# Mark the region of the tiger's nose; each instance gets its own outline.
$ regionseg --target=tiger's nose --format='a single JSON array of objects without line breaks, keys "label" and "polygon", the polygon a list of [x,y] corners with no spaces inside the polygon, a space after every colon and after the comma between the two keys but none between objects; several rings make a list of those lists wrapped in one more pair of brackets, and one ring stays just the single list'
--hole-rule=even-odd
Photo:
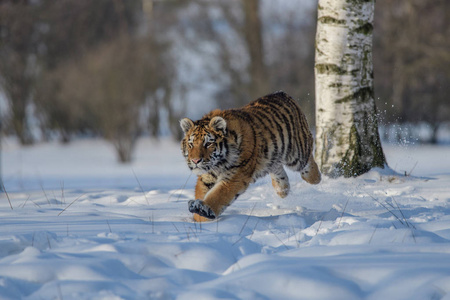
[{"label": "tiger's nose", "polygon": [[202,158],[197,158],[199,159],[191,159],[192,162],[197,165],[199,163],[202,161]]}]

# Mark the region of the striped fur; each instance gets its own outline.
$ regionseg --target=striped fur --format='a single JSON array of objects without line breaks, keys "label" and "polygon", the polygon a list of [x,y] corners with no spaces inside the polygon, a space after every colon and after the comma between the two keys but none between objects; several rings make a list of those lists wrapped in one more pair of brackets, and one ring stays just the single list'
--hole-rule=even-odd
[{"label": "striped fur", "polygon": [[181,120],[180,124],[185,134],[180,146],[188,166],[198,177],[195,192],[196,200],[189,203],[189,210],[194,213],[194,220],[203,221],[217,217],[241,194],[246,190],[250,183],[263,176],[270,174],[272,179],[272,184],[280,197],[286,197],[289,192],[289,182],[283,165],[295,171],[301,172],[302,179],[312,184],[320,183],[321,176],[313,157],[313,138],[304,115],[299,107],[292,98],[282,91],[257,99],[241,109],[222,110],[215,110],[207,114],[201,119],[195,122],[187,118]]}]

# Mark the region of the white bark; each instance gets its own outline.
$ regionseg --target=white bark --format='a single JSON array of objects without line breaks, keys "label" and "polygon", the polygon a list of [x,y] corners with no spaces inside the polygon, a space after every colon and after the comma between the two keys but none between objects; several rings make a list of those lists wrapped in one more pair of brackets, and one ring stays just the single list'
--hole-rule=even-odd
[{"label": "white bark", "polygon": [[374,6],[374,0],[319,0],[318,9],[318,21],[316,39],[316,52],[315,69],[316,91],[316,160],[323,173],[332,176],[357,176],[369,170],[375,166],[384,167],[385,160],[381,147],[378,130],[373,92],[372,37]]}]

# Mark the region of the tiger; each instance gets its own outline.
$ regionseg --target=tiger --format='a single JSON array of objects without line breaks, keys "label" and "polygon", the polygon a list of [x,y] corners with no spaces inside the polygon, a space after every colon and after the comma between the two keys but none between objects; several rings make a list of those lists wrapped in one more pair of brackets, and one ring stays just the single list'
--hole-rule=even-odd
[{"label": "tiger", "polygon": [[284,92],[276,92],[257,99],[242,108],[223,110],[216,109],[203,116],[200,120],[194,121],[188,118],[184,118],[179,122],[184,135],[181,144],[181,150],[188,167],[197,177],[195,189],[195,200],[188,201],[188,209],[193,215],[194,221],[201,222],[214,220],[257,179],[270,174],[275,192],[282,198],[287,196],[290,189],[289,179],[283,166],[301,173],[302,179],[311,184],[318,184],[321,180],[321,174],[313,156],[313,138],[305,116],[294,99]]}]

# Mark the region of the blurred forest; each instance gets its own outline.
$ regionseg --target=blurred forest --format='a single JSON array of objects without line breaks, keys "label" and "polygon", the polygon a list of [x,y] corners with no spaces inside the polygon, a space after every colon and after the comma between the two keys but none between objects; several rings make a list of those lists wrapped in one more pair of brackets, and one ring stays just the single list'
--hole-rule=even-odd
[{"label": "blurred forest", "polygon": [[[221,0],[58,0],[0,1],[0,121],[2,134],[17,136],[23,146],[39,140],[59,139],[66,143],[79,136],[100,136],[110,141],[116,148],[120,162],[130,161],[137,138],[142,135],[180,137],[178,120],[185,116],[196,119],[214,107],[227,108],[241,106],[256,98],[277,90],[284,90],[298,100],[312,125],[314,120],[314,54],[317,1]],[[426,142],[438,142],[438,131],[449,124],[450,102],[447,98],[450,92],[450,2],[446,0],[383,0],[377,2],[375,10],[374,51],[375,92],[381,123],[387,128],[401,124],[424,124],[430,130]],[[387,139],[392,132],[384,130]]]}]

